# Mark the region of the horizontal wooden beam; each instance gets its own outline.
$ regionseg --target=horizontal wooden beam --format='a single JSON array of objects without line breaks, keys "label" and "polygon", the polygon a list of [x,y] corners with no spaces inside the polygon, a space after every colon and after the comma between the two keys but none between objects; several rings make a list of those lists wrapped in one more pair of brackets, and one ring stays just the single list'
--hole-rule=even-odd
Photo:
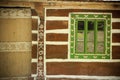
[{"label": "horizontal wooden beam", "polygon": [[[115,3],[117,2],[83,2],[77,1],[75,2],[71,1],[73,2],[69,1],[55,1],[41,0],[7,0],[5,1],[3,0],[3,3],[1,0],[0,5],[0,6],[15,7],[30,7],[34,9],[36,4],[37,3],[32,3],[34,2],[38,2],[37,5],[41,5],[37,7],[43,6],[45,8],[53,8],[53,9],[57,8],[61,8],[62,10],[62,8],[71,9],[71,8],[76,9],[92,9],[96,10],[94,9],[103,10],[120,10],[120,2]],[[42,1],[42,5],[41,3]]]}]

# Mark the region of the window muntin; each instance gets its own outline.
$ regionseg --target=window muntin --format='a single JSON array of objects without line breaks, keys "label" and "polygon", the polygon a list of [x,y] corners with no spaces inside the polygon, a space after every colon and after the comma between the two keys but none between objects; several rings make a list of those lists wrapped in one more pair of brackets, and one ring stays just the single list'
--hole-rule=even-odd
[{"label": "window muntin", "polygon": [[110,37],[111,35],[111,15],[110,13],[106,14],[108,13],[100,14],[102,13],[94,14],[95,13],[85,14],[81,13],[79,14],[73,13],[71,14],[70,15],[70,27],[71,25],[70,30],[70,58],[75,59],[73,58],[86,59],[110,59],[111,55],[110,57],[111,52],[110,54],[111,47],[111,43],[110,45],[111,41]]}]

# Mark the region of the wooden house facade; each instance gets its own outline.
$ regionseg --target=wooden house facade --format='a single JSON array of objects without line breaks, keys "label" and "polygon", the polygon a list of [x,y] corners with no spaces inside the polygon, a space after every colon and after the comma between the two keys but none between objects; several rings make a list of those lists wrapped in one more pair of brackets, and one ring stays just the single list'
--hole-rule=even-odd
[{"label": "wooden house facade", "polygon": [[[4,0],[0,2],[0,80],[119,80],[120,78],[120,38],[120,2],[103,2],[99,0],[99,2],[93,2],[96,0],[90,0],[90,2],[84,2],[77,0],[20,0]],[[15,46],[22,47],[20,46],[24,45],[28,47],[23,47],[18,50],[17,48],[13,48],[13,52],[10,48],[4,48],[6,44],[12,46],[10,45],[15,44]],[[22,45],[16,45],[20,43]],[[12,36],[13,34],[17,36]],[[11,14],[15,13],[15,15]]]}]

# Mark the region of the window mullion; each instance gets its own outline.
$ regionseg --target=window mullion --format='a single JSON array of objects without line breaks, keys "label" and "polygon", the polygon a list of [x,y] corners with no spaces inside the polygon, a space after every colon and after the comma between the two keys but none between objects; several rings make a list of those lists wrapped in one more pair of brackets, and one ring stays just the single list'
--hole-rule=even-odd
[{"label": "window mullion", "polygon": [[88,20],[86,18],[85,23],[85,29],[84,33],[85,31],[84,36],[84,52],[86,55],[87,51],[87,38],[88,26]]},{"label": "window mullion", "polygon": [[94,54],[97,54],[97,20],[95,20],[95,24],[94,31]]}]

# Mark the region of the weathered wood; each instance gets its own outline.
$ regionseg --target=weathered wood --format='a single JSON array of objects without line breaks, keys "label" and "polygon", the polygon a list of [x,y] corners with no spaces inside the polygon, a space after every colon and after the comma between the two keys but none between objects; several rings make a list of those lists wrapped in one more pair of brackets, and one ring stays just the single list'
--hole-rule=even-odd
[{"label": "weathered wood", "polygon": [[112,49],[112,58],[115,59],[120,59],[120,46],[113,46]]},{"label": "weathered wood", "polygon": [[54,62],[52,63],[47,63],[47,75],[56,75],[60,74],[67,75],[89,75],[104,76],[120,76],[120,69],[119,71],[120,67],[120,63],[108,63],[94,62],[90,63],[92,62],[85,62],[87,63],[83,62],[80,63],[76,62],[62,62],[64,63],[57,62],[59,63]]},{"label": "weathered wood", "polygon": [[36,74],[37,72],[37,63],[32,63],[31,67],[32,69],[32,74]]},{"label": "weathered wood", "polygon": [[120,18],[120,14],[119,16],[120,12],[120,10],[101,10],[87,9],[47,9],[47,16],[69,16],[69,13],[72,12],[93,12],[106,13],[112,13],[112,17],[115,18]]},{"label": "weathered wood", "polygon": [[37,34],[32,34],[32,41],[37,41]]},{"label": "weathered wood", "polygon": [[32,48],[32,58],[37,58],[37,45],[33,45]]},{"label": "weathered wood", "polygon": [[4,0],[0,2],[0,6],[5,7],[29,7],[34,8],[34,4],[26,1],[25,2],[21,1],[16,1],[18,0],[14,1]]},{"label": "weathered wood", "polygon": [[120,29],[120,22],[115,22],[113,23],[112,24],[112,29]]},{"label": "weathered wood", "polygon": [[46,48],[46,57],[47,59],[54,58],[63,58],[61,59],[67,58],[68,48],[68,46],[66,45],[47,45]]},{"label": "weathered wood", "polygon": [[120,42],[120,33],[114,33],[116,34],[112,34],[112,42]]},{"label": "weathered wood", "polygon": [[37,30],[38,24],[38,20],[36,19],[32,19],[32,30]]},{"label": "weathered wood", "polygon": [[36,13],[35,9],[31,9],[31,12],[32,16],[38,16],[37,11]]},{"label": "weathered wood", "polygon": [[50,34],[46,34],[46,41],[68,41],[68,34],[60,34],[48,33]]},{"label": "weathered wood", "polygon": [[[47,78],[47,80],[89,80],[91,79],[81,79],[73,78],[75,79],[71,78],[73,79],[69,78]],[[97,79],[93,79],[91,80],[96,80]]]},{"label": "weathered wood", "polygon": [[46,24],[46,30],[57,29],[67,29],[68,27],[68,21],[47,21]]}]

